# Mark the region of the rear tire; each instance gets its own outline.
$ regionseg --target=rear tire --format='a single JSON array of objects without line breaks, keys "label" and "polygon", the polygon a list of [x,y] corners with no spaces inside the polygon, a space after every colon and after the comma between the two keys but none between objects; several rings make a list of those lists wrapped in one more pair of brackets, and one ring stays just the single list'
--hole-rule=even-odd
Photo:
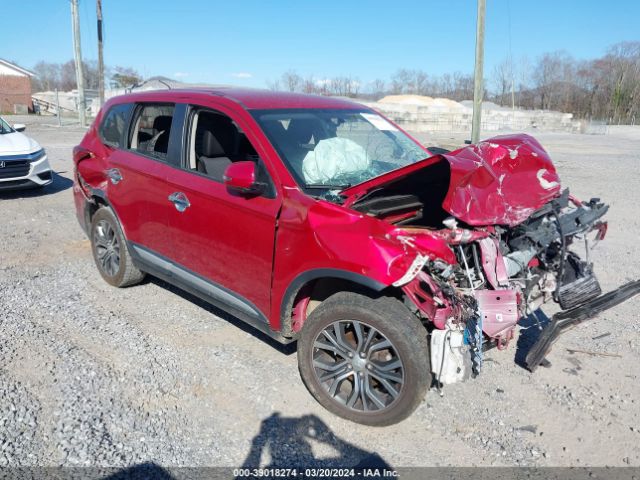
[{"label": "rear tire", "polygon": [[91,222],[90,237],[94,261],[103,279],[112,286],[119,287],[130,286],[141,282],[146,274],[135,267],[131,258],[124,235],[117,219],[111,209],[107,207],[100,207],[94,215]]},{"label": "rear tire", "polygon": [[422,401],[431,382],[427,331],[418,319],[397,299],[388,297],[371,298],[364,295],[348,292],[339,292],[328,298],[314,310],[304,324],[298,343],[298,363],[301,376],[309,391],[319,403],[334,414],[354,422],[374,426],[383,426],[397,423],[408,417]]}]

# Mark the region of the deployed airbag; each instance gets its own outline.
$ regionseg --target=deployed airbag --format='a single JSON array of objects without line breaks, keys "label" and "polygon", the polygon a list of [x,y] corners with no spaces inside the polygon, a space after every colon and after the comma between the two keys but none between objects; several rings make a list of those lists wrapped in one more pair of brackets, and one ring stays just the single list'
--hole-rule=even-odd
[{"label": "deployed airbag", "polygon": [[304,158],[302,164],[304,179],[307,184],[328,184],[340,180],[344,182],[351,175],[368,169],[370,165],[370,160],[365,149],[357,143],[347,138],[335,137],[319,141],[314,150],[307,153]]}]

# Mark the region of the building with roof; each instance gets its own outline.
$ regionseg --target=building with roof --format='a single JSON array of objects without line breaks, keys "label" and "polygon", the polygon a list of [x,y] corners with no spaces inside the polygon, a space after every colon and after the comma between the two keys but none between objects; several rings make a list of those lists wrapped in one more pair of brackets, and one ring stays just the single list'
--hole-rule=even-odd
[{"label": "building with roof", "polygon": [[0,113],[19,113],[23,114],[32,109],[31,90],[31,80],[35,75],[34,73],[6,60],[0,59]]}]

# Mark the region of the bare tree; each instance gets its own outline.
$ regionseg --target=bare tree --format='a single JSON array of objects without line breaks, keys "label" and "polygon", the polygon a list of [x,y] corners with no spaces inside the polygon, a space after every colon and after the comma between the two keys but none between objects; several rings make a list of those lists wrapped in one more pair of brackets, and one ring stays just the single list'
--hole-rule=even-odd
[{"label": "bare tree", "polygon": [[553,52],[545,54],[539,58],[533,74],[533,80],[539,97],[541,109],[551,109],[559,103],[559,91],[566,72],[565,64],[571,61],[565,52]]},{"label": "bare tree", "polygon": [[638,112],[640,88],[640,42],[622,42],[611,47],[606,57],[607,62],[610,66],[610,87],[611,91],[610,104],[610,113],[613,122],[620,123],[629,118],[634,118],[634,113]]},{"label": "bare tree", "polygon": [[371,84],[371,93],[374,97],[379,98],[383,97],[386,93],[387,85],[385,81],[381,79],[375,79]]},{"label": "bare tree", "polygon": [[280,84],[280,80],[278,79],[275,80],[267,82],[267,88],[274,91],[279,91],[282,89]]},{"label": "bare tree", "polygon": [[495,100],[501,105],[509,105],[511,102],[510,93],[515,74],[512,58],[508,57],[494,67],[492,75],[492,81],[495,94]]},{"label": "bare tree", "polygon": [[75,71],[75,64],[74,60],[70,60],[61,65],[60,89],[63,91],[69,91],[77,88],[77,81]]},{"label": "bare tree", "polygon": [[352,77],[348,76],[340,76],[329,79],[328,84],[328,89],[330,94],[338,96],[354,97],[358,94],[360,85],[358,80]]},{"label": "bare tree", "polygon": [[83,62],[83,70],[85,83],[86,88],[90,89],[97,90],[99,86],[99,79],[98,62],[93,60]]},{"label": "bare tree", "polygon": [[118,88],[130,88],[138,84],[142,81],[142,77],[138,73],[137,71],[129,67],[124,67],[116,66],[114,69],[115,73],[111,77],[111,82],[113,87]]},{"label": "bare tree", "polygon": [[61,71],[60,64],[51,63],[40,61],[34,66],[33,71],[37,75],[34,80],[34,89],[37,91],[51,91],[59,88]]},{"label": "bare tree", "polygon": [[453,75],[453,91],[450,96],[450,98],[457,101],[468,100],[473,98],[474,84],[474,79],[473,75],[469,74],[464,74],[460,72],[455,72]]},{"label": "bare tree", "polygon": [[390,84],[390,93],[395,94],[401,94],[408,93],[409,85],[411,82],[411,74],[409,70],[404,69],[400,69],[391,77]]},{"label": "bare tree", "polygon": [[302,90],[304,93],[313,94],[319,93],[319,87],[317,82],[313,75],[308,75],[304,80],[302,86]]},{"label": "bare tree", "polygon": [[390,88],[392,94],[407,94],[426,95],[430,93],[431,89],[426,72],[419,70],[400,69],[391,77]]},{"label": "bare tree", "polygon": [[281,80],[281,84],[286,91],[293,92],[297,92],[301,91],[304,83],[302,77],[293,70],[290,70],[282,74]]}]

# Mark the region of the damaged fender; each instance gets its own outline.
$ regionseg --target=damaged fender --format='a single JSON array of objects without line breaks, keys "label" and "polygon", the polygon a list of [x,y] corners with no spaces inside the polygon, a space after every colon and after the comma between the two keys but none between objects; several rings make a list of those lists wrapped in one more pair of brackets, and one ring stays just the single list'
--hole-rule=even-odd
[{"label": "damaged fender", "polygon": [[[439,259],[447,263],[456,263],[456,257],[446,241],[426,231],[414,231],[398,228],[356,212],[350,213],[346,223],[344,210],[331,204],[324,202],[309,210],[308,221],[318,244],[329,256],[336,258],[349,258],[357,272],[370,277],[386,285],[402,286],[417,276],[428,260]],[[368,241],[362,241],[363,230],[368,232]]]}]

